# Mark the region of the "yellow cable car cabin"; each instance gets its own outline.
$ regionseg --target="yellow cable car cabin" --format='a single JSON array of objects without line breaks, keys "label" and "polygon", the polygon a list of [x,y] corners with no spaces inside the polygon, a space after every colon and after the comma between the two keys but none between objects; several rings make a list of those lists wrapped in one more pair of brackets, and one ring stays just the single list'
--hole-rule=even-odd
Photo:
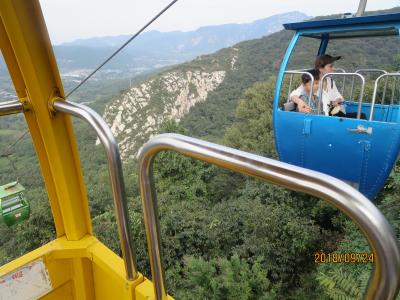
[{"label": "yellow cable car cabin", "polygon": [[[244,152],[180,135],[171,134],[161,135],[150,140],[142,149],[139,159],[139,175],[144,216],[152,274],[151,280],[144,277],[136,268],[134,245],[128,224],[126,199],[121,160],[117,144],[104,120],[88,107],[66,101],[54,55],[38,0],[0,0],[0,39],[1,49],[18,96],[18,101],[0,102],[0,116],[23,113],[31,135],[47,191],[57,235],[56,239],[0,267],[0,299],[20,300],[25,299],[103,299],[134,300],[168,299],[162,262],[155,193],[151,169],[155,155],[161,150],[169,150],[228,169],[316,196],[339,208],[355,222],[367,238],[376,258],[374,268],[365,297],[369,299],[394,299],[398,293],[400,274],[400,253],[396,238],[390,225],[376,207],[355,189],[330,176]],[[92,227],[87,196],[75,138],[72,128],[70,115],[84,119],[95,130],[106,152],[122,255],[122,259],[94,237]]]}]

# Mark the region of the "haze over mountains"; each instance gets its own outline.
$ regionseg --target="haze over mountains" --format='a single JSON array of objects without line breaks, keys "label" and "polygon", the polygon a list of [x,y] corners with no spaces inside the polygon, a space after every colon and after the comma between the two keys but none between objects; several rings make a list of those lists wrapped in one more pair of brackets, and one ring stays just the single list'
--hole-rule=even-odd
[{"label": "haze over mountains", "polygon": [[[302,21],[309,18],[306,14],[299,12],[289,12],[275,15],[249,23],[237,24],[228,24],[202,27],[193,31],[184,32],[180,31],[166,32],[153,31],[145,32],[123,50],[98,73],[81,91],[97,89],[106,90],[112,93],[118,93],[121,86],[126,86],[126,81],[139,75],[146,74],[163,67],[192,60],[200,55],[209,54],[242,41],[258,38],[269,35],[282,29],[282,24],[286,23]],[[96,37],[78,40],[54,46],[55,55],[65,89],[70,90],[128,39],[131,35],[121,35],[119,36]],[[2,57],[0,55],[0,94],[3,100],[12,99],[16,97],[6,66]],[[82,95],[78,95],[78,102]]]},{"label": "haze over mountains", "polygon": [[[241,41],[258,38],[281,30],[284,23],[301,21],[310,17],[300,12],[288,12],[252,22],[243,24],[230,24],[202,27],[193,31],[183,32],[179,31],[167,32],[151,31],[143,33],[113,60],[106,67],[106,73],[123,72],[132,75],[138,74],[165,66],[190,60],[199,55],[212,53],[222,48],[231,46]],[[122,34],[121,36],[99,37],[78,40],[54,46],[59,67],[63,75],[78,76],[97,66],[103,60],[131,36]]]}]

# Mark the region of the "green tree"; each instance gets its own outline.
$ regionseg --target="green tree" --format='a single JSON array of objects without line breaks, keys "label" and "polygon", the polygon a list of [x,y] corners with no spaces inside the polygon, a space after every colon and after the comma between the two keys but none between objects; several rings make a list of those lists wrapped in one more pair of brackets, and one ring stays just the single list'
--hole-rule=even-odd
[{"label": "green tree", "polygon": [[177,299],[250,299],[270,299],[274,298],[275,294],[263,268],[262,269],[257,259],[252,265],[235,255],[229,259],[225,258],[218,258],[207,261],[201,258],[197,258],[189,256],[184,257],[184,266],[182,270],[183,276],[180,282],[180,285],[175,293]]}]

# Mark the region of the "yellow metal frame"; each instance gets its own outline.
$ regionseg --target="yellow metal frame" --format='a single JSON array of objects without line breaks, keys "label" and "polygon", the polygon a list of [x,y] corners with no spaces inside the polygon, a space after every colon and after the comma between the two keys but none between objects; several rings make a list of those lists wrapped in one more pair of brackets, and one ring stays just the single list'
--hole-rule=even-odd
[{"label": "yellow metal frame", "polygon": [[68,241],[65,236],[57,239],[5,265],[0,268],[0,277],[10,273],[21,267],[35,260],[42,259],[49,273],[53,288],[52,292],[40,299],[46,300],[73,299],[102,299],[107,300],[112,299],[131,300],[129,299],[144,300],[149,300],[154,299],[154,288],[152,282],[145,278],[140,274],[138,279],[134,281],[129,281],[125,280],[125,268],[122,260],[93,236],[87,235],[78,241]]},{"label": "yellow metal frame", "polygon": [[87,196],[77,147],[70,118],[65,114],[52,115],[48,103],[55,99],[65,97],[55,58],[38,0],[0,0],[0,43],[2,52],[19,98],[27,109],[24,113],[33,142],[47,190],[57,234],[57,239],[5,265],[0,268],[0,277],[13,271],[35,260],[42,258],[51,278],[53,290],[41,299],[154,299],[153,284],[141,275],[134,281],[127,281],[122,259],[97,240],[93,235]]},{"label": "yellow metal frame", "polygon": [[73,133],[71,122],[68,116],[60,114],[53,118],[48,108],[48,102],[56,96],[63,96],[63,88],[52,49],[38,1],[12,0],[1,0],[0,5],[2,23],[1,42],[1,48],[19,97],[25,101],[30,109],[24,114],[32,137],[49,197],[58,236],[66,235],[69,240],[78,240],[88,233],[92,234],[88,204],[77,148]]}]

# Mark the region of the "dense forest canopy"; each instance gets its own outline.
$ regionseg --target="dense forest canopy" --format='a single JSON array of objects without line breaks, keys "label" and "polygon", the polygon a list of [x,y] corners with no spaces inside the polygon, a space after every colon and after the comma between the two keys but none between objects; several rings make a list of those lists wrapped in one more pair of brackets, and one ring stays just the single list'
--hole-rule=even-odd
[{"label": "dense forest canopy", "polygon": [[[328,264],[315,262],[315,253],[347,252],[370,253],[369,245],[356,227],[343,214],[318,199],[257,180],[232,173],[222,169],[169,152],[159,153],[155,163],[155,177],[157,189],[163,252],[168,291],[178,299],[361,299],[373,264]],[[234,47],[241,52],[237,70],[229,72],[220,87],[210,94],[206,102],[196,105],[180,124],[170,121],[163,124],[159,132],[175,132],[207,139],[267,157],[276,158],[272,122],[272,101],[274,94],[276,75],[282,55],[291,36],[288,32],[282,31],[264,38],[240,43]],[[14,147],[11,158],[15,162],[17,173],[6,159],[0,159],[0,183],[6,183],[18,177],[25,187],[32,207],[32,215],[28,222],[9,228],[0,224],[0,264],[5,263],[53,239],[55,231],[49,204],[30,137]],[[89,197],[93,226],[97,237],[118,254],[119,245],[105,156],[101,147],[95,146],[96,136],[87,125],[79,121],[73,121]],[[331,43],[329,53],[344,55],[342,67],[352,69],[361,65],[396,70],[400,67],[398,38],[384,41],[380,38],[369,41],[350,40],[340,44]],[[124,168],[129,204],[130,225],[133,232],[139,268],[146,276],[150,276],[149,264],[138,184],[136,160],[125,161]],[[375,202],[400,236],[399,202],[400,182],[399,167],[396,168]],[[0,119],[1,151],[17,139],[26,128],[23,118],[12,116]],[[295,68],[310,65],[315,54],[314,42],[305,39],[296,49],[291,61],[291,67]],[[89,104],[100,112],[109,94],[105,92],[98,102]],[[213,55],[224,55],[224,49]]]}]

